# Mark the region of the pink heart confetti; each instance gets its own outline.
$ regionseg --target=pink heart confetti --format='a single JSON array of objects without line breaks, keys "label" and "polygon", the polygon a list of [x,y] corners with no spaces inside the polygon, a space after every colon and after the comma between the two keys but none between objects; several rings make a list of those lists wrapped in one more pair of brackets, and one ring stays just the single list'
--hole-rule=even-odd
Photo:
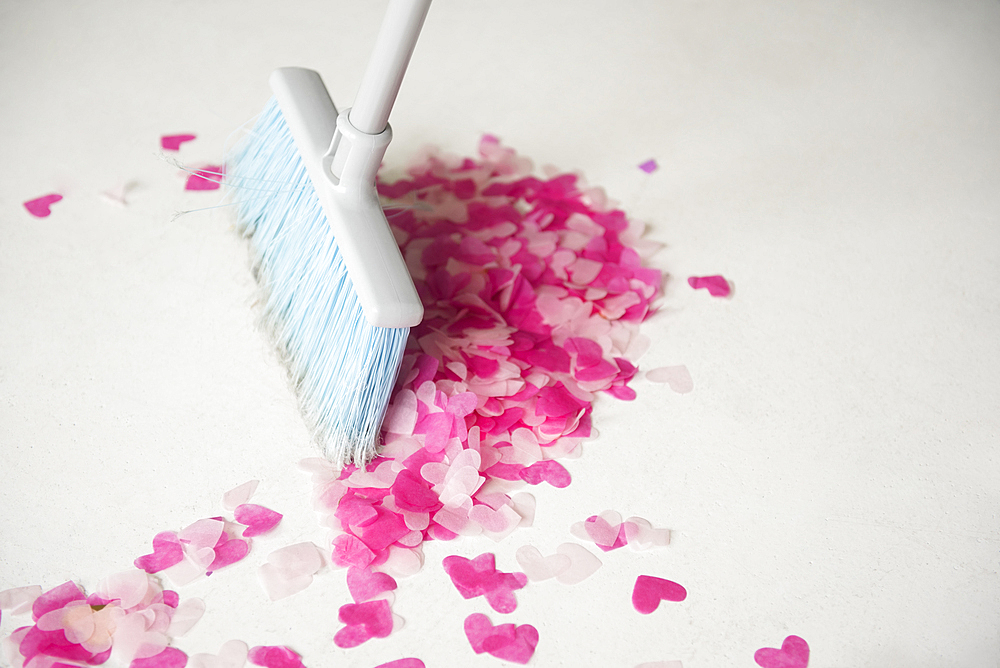
[{"label": "pink heart confetti", "polygon": [[685,365],[675,365],[677,366],[659,367],[646,372],[646,378],[652,382],[661,383],[666,383],[674,391],[678,393],[687,393],[693,390],[694,385],[689,371]]},{"label": "pink heart confetti", "polygon": [[515,554],[516,560],[528,579],[532,581],[542,581],[556,577],[569,569],[572,564],[572,560],[568,555],[556,553],[545,558],[537,548],[529,545],[525,545],[518,549]]},{"label": "pink heart confetti", "polygon": [[729,295],[731,291],[728,281],[721,275],[712,275],[714,276],[694,277],[689,277],[688,282],[691,287],[695,289],[706,288],[711,295],[717,297],[725,297]]},{"label": "pink heart confetti", "polygon": [[201,191],[218,189],[225,176],[225,168],[221,165],[209,165],[203,168],[197,169],[190,173],[185,184],[185,190]]},{"label": "pink heart confetti", "polygon": [[237,522],[247,527],[241,534],[245,537],[253,537],[267,533],[277,526],[283,516],[279,513],[265,507],[254,504],[244,503],[235,508],[234,516]]},{"label": "pink heart confetti", "polygon": [[385,663],[375,667],[376,668],[427,668],[422,660],[415,658],[404,658]]},{"label": "pink heart confetti", "polygon": [[31,215],[40,218],[46,217],[51,214],[50,205],[63,199],[62,195],[53,193],[37,198],[23,202],[23,205]]},{"label": "pink heart confetti", "polygon": [[623,524],[628,545],[635,550],[643,550],[659,546],[667,546],[670,541],[670,530],[657,528],[648,521],[639,517],[630,517]]},{"label": "pink heart confetti", "polygon": [[245,642],[238,640],[230,640],[222,645],[217,655],[202,653],[191,655],[188,660],[187,668],[244,668],[249,654],[249,647]]},{"label": "pink heart confetti", "polygon": [[639,169],[649,174],[657,170],[658,169],[658,165],[655,159],[650,159],[638,165]]},{"label": "pink heart confetti", "polygon": [[159,653],[151,657],[143,658],[137,658],[131,661],[129,668],[184,668],[187,663],[188,659],[187,655],[179,649],[172,647],[167,647]]},{"label": "pink heart confetti", "polygon": [[319,548],[311,542],[303,542],[275,550],[268,555],[267,562],[258,567],[258,578],[271,600],[279,600],[300,592],[312,584],[314,575],[323,567],[324,563]]},{"label": "pink heart confetti", "polygon": [[225,509],[231,511],[235,510],[238,506],[248,503],[254,494],[259,484],[259,480],[251,480],[226,492],[223,496],[222,504]]},{"label": "pink heart confetti", "polygon": [[289,648],[284,646],[255,646],[248,651],[248,659],[252,664],[269,668],[305,668],[300,656],[295,652]]},{"label": "pink heart confetti", "polygon": [[335,634],[334,641],[337,646],[343,648],[354,647],[363,643],[372,638],[383,638],[388,636],[392,631],[394,623],[389,604],[384,598],[355,604],[346,604],[339,609],[338,619],[346,625]]},{"label": "pink heart confetti", "polygon": [[785,638],[780,649],[770,648],[762,648],[756,651],[754,657],[755,662],[763,668],[807,668],[810,651],[807,642],[799,636],[791,635]]},{"label": "pink heart confetti", "polygon": [[590,517],[582,523],[575,523],[571,528],[571,533],[576,537],[594,542],[601,550],[605,552],[622,547],[627,544],[627,528],[623,522],[620,514],[613,510],[606,510],[597,515]]},{"label": "pink heart confetti", "polygon": [[162,532],[153,537],[153,553],[139,557],[134,562],[135,567],[150,573],[156,573],[164,570],[181,562],[185,556],[177,534],[170,532]]},{"label": "pink heart confetti", "polygon": [[632,602],[635,609],[642,614],[650,614],[658,608],[661,600],[678,602],[686,599],[687,593],[684,587],[672,581],[648,575],[639,575],[635,583],[632,595]]},{"label": "pink heart confetti", "polygon": [[544,481],[557,488],[566,488],[571,482],[571,477],[568,471],[560,464],[553,460],[539,461],[523,469],[519,472],[519,476],[529,484],[536,485]]},{"label": "pink heart confetti", "polygon": [[397,583],[391,576],[385,573],[373,571],[369,568],[350,567],[347,572],[347,585],[352,597],[356,603],[364,602],[375,598],[386,592],[397,589]]},{"label": "pink heart confetti", "polygon": [[570,558],[570,567],[556,575],[556,580],[562,584],[569,585],[578,584],[592,575],[603,565],[601,560],[581,545],[574,543],[564,543],[557,547],[557,554]]},{"label": "pink heart confetti", "polygon": [[181,144],[196,139],[196,135],[192,134],[180,134],[176,135],[163,135],[160,139],[161,146],[164,150],[179,151]]},{"label": "pink heart confetti", "polygon": [[524,587],[527,583],[527,577],[522,573],[505,573],[495,569],[495,554],[485,553],[471,560],[458,556],[448,556],[443,561],[444,569],[463,598],[469,599],[482,595],[493,609],[501,613],[510,613],[516,609],[517,603],[513,592]]},{"label": "pink heart confetti", "polygon": [[466,635],[474,651],[478,654],[485,652],[497,658],[521,664],[527,664],[533,655],[539,640],[538,630],[527,624],[519,626],[512,624],[493,625],[487,616],[476,612],[465,619],[464,626]]}]

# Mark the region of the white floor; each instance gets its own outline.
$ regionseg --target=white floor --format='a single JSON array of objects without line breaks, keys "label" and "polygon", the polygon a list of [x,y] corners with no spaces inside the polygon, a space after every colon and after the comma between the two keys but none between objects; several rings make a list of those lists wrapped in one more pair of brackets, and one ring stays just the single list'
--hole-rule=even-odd
[{"label": "white floor", "polygon": [[[160,134],[196,133],[177,156],[184,164],[219,161],[230,133],[262,108],[272,67],[297,64],[320,70],[339,105],[350,106],[385,3],[6,0],[0,7],[0,305],[0,589],[76,581],[86,589],[148,550],[153,534],[221,513],[221,493],[251,478],[263,481],[254,500],[285,513],[285,520],[243,563],[180,591],[206,600],[206,616],[177,646],[189,654],[214,651],[230,638],[296,648],[310,668],[371,665],[415,655],[431,666],[492,666],[498,659],[473,654],[460,629],[463,618],[482,607],[459,598],[440,567],[443,556],[494,551],[501,569],[515,570],[514,550],[529,542],[551,553],[575,522],[609,507],[675,529],[673,544],[660,552],[603,554],[604,569],[574,588],[544,582],[522,590],[515,621],[539,627],[536,666],[632,666],[681,659],[685,668],[754,667],[753,653],[794,633],[810,643],[810,668],[976,668],[1000,665],[1000,457],[997,453],[1000,395],[1000,40],[1000,5],[992,1],[757,2],[435,1],[396,106],[387,166],[398,170],[426,143],[468,155],[487,131],[540,164],[580,171],[666,245],[655,264],[671,275],[660,311],[643,329],[654,340],[642,367],[686,364],[696,387],[687,395],[638,379],[636,402],[600,401],[594,413],[599,436],[570,467],[575,481],[565,491],[539,486],[536,523],[497,545],[482,538],[427,544],[425,570],[401,582],[394,609],[408,624],[389,638],[346,651],[333,647],[337,607],[348,601],[342,573],[327,573],[301,595],[270,604],[253,574],[266,552],[295,541],[323,540],[298,461],[314,454],[278,364],[254,327],[253,282],[228,209],[173,214],[218,204],[216,193],[185,192],[178,168],[159,157]],[[667,576],[688,588],[688,600],[640,617],[627,599],[637,573]],[[686,277],[717,273],[731,278],[736,292],[725,301],[688,287]],[[53,191],[64,195],[46,219],[28,216],[21,202]],[[132,182],[124,209],[99,194]],[[0,636],[26,622],[5,614]],[[648,176],[635,166],[651,157],[661,168]]]}]

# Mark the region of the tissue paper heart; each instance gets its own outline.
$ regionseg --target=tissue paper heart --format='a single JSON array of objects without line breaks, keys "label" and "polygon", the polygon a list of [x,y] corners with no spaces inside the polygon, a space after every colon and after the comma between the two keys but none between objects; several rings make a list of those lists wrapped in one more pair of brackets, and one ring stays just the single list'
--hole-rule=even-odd
[{"label": "tissue paper heart", "polygon": [[388,574],[371,570],[370,568],[362,568],[353,566],[348,569],[346,577],[348,588],[355,602],[359,603],[373,599],[385,592],[397,589],[397,582]]},{"label": "tissue paper heart", "polygon": [[393,628],[393,619],[389,603],[384,598],[357,604],[346,604],[339,609],[338,619],[347,626],[338,631],[333,639],[337,646],[343,648],[350,648],[361,644],[372,638],[383,638],[388,636]]},{"label": "tissue paper heart", "polygon": [[159,653],[151,657],[137,658],[131,661],[130,668],[184,668],[188,661],[187,655],[182,651],[174,647],[167,647]]},{"label": "tissue paper heart", "polygon": [[726,279],[720,275],[712,275],[714,276],[696,277],[689,277],[688,282],[691,287],[696,289],[705,288],[712,296],[719,297],[724,297],[729,295],[731,290],[730,286]]},{"label": "tissue paper heart", "polygon": [[164,150],[179,151],[182,143],[196,139],[196,135],[192,134],[180,134],[176,135],[163,135],[160,140],[161,146]]},{"label": "tissue paper heart", "polygon": [[667,367],[660,367],[646,371],[646,377],[648,381],[659,383],[666,383],[674,392],[681,393],[688,393],[692,391],[694,386],[692,378],[689,371],[685,365],[676,365]]},{"label": "tissue paper heart", "polygon": [[568,570],[572,564],[572,559],[567,555],[557,553],[544,557],[539,550],[533,546],[525,545],[517,550],[515,556],[519,565],[530,581],[541,581],[555,577]]},{"label": "tissue paper heart", "polygon": [[135,567],[150,573],[157,573],[181,562],[184,557],[183,549],[177,534],[168,531],[157,534],[153,539],[153,553],[141,556],[134,561]]},{"label": "tissue paper heart", "polygon": [[672,581],[648,575],[639,575],[635,583],[632,595],[632,602],[635,609],[642,614],[650,614],[658,608],[661,600],[677,602],[685,600],[687,593],[684,587]]},{"label": "tissue paper heart", "polygon": [[761,648],[754,653],[754,661],[763,668],[807,668],[809,656],[809,647],[805,640],[795,635],[790,635],[784,639],[781,649],[769,648]]},{"label": "tissue paper heart", "polygon": [[503,624],[495,627],[485,614],[475,613],[466,618],[464,625],[466,635],[474,651],[478,654],[485,652],[497,658],[525,665],[532,657],[539,640],[538,630],[527,624],[519,626],[512,624]]},{"label": "tissue paper heart", "polygon": [[525,573],[506,573],[495,570],[495,556],[491,553],[485,553],[471,560],[458,556],[447,556],[443,561],[444,568],[461,595],[467,599],[482,595],[494,610],[503,613],[510,613],[516,609],[517,603],[513,592],[524,587],[528,583]]},{"label": "tissue paper heart", "polygon": [[376,668],[426,668],[424,663],[422,660],[415,658],[403,658],[385,663],[375,667]]},{"label": "tissue paper heart", "polygon": [[557,549],[557,553],[568,557],[571,563],[567,569],[556,576],[557,581],[562,584],[573,585],[580,583],[598,570],[602,565],[601,560],[581,545],[574,543],[563,543]]},{"label": "tissue paper heart", "polygon": [[300,655],[289,648],[284,646],[255,646],[249,650],[248,658],[251,663],[268,668],[304,668]]},{"label": "tissue paper heart", "polygon": [[222,645],[217,655],[202,653],[191,655],[186,668],[244,668],[248,657],[249,649],[247,644],[239,640],[230,640]]},{"label": "tissue paper heart", "polygon": [[235,508],[234,515],[237,522],[247,527],[241,534],[245,537],[252,537],[264,534],[276,527],[283,517],[280,513],[256,504],[244,503]]},{"label": "tissue paper heart", "polygon": [[49,216],[51,212],[50,205],[63,199],[63,196],[59,194],[50,194],[38,198],[26,201],[22,204],[33,216],[41,218]]}]

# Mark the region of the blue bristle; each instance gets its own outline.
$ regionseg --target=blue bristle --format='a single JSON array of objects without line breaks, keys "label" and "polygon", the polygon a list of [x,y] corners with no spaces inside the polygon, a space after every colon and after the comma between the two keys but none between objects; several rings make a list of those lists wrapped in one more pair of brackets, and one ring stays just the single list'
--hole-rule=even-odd
[{"label": "blue bristle", "polygon": [[410,329],[373,327],[366,320],[333,235],[276,100],[271,99],[251,131],[234,149],[228,161],[227,179],[238,211],[238,231],[249,239],[252,265],[265,297],[263,321],[285,359],[305,418],[328,459],[341,465],[352,463],[363,465],[375,457],[380,428]]}]

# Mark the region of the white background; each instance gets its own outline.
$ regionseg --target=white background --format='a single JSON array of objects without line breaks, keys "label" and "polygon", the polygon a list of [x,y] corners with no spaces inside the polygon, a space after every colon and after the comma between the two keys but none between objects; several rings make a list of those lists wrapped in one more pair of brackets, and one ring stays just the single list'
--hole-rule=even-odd
[{"label": "white background", "polygon": [[[286,514],[279,531],[257,541],[247,560],[179,591],[206,599],[207,616],[177,645],[187,653],[214,652],[230,638],[294,647],[310,668],[371,665],[415,655],[431,666],[500,666],[496,658],[472,653],[460,627],[468,613],[537,626],[542,636],[532,666],[621,666],[679,658],[686,668],[754,667],[753,651],[798,634],[812,647],[811,668],[974,668],[1000,665],[998,390],[1000,314],[1000,4],[994,2],[761,0],[755,2],[435,1],[396,106],[387,166],[399,171],[424,143],[469,156],[487,131],[540,164],[580,171],[666,245],[654,262],[670,276],[659,313],[643,327],[654,342],[640,367],[686,364],[696,389],[683,396],[639,378],[636,402],[601,399],[594,411],[598,437],[569,466],[575,481],[565,491],[539,486],[536,523],[497,545],[485,539],[426,544],[425,570],[401,583],[394,609],[408,624],[395,635],[346,652],[333,646],[337,608],[349,600],[341,572],[326,573],[298,596],[271,604],[253,574],[268,551],[300,540],[324,541],[298,461],[314,454],[281,368],[255,327],[253,282],[228,209],[173,215],[219,203],[218,193],[185,192],[179,170],[159,155],[160,134],[196,133],[176,157],[185,164],[220,161],[229,134],[263,108],[270,69],[293,64],[320,70],[338,106],[350,106],[384,9],[384,2],[136,1],[3,0],[0,14],[0,588],[74,580],[87,589],[148,551],[153,534],[221,513],[221,493],[251,478],[262,480],[255,501]],[[547,554],[569,539],[570,524],[609,507],[675,529],[673,545],[660,551],[601,553],[605,566],[582,585],[529,584],[509,620],[459,596],[440,567],[443,556],[495,551],[500,570],[516,570],[515,549],[530,542]],[[640,572],[671,578],[688,588],[689,598],[643,617],[630,608],[631,583]],[[716,273],[729,277],[736,291],[725,301],[688,287],[686,277]],[[30,217],[21,202],[53,191],[65,195],[44,220]],[[134,181],[126,209],[102,200],[98,193]],[[635,166],[651,157],[661,168],[649,176]],[[0,635],[25,623],[9,617]]]}]

